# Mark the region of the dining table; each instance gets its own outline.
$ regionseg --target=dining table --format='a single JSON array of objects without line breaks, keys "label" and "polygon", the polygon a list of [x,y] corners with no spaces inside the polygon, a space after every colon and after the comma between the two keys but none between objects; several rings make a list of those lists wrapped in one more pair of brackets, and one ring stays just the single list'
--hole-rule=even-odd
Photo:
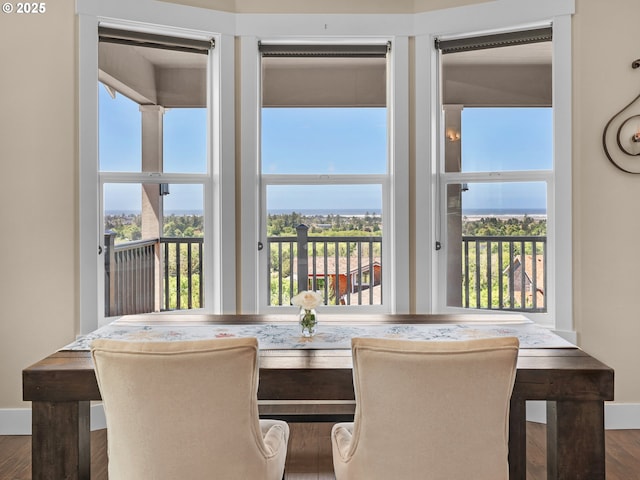
[{"label": "dining table", "polygon": [[321,315],[316,336],[301,337],[296,314],[145,314],[122,317],[78,339],[23,370],[23,400],[32,402],[32,479],[37,480],[90,480],[90,406],[101,398],[90,353],[91,341],[96,338],[114,338],[135,341],[164,341],[245,336],[255,336],[259,342],[259,375],[258,402],[261,417],[282,419],[291,422],[336,422],[353,421],[355,406],[350,338],[357,337],[404,338],[410,340],[448,341],[496,336],[517,336],[520,341],[515,382],[511,399],[509,417],[509,480],[526,480],[526,418],[527,400],[546,402],[546,439],[547,479],[552,480],[605,479],[605,447],[604,402],[614,400],[614,370],[543,326],[539,326],[519,314],[354,314],[350,312]]}]

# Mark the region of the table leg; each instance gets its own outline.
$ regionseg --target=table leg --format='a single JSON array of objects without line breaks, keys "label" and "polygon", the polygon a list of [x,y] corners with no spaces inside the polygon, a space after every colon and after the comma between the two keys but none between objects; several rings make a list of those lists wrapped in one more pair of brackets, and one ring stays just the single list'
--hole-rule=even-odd
[{"label": "table leg", "polygon": [[512,397],[510,406],[509,427],[509,452],[508,456],[509,462],[509,480],[526,480],[526,400]]},{"label": "table leg", "polygon": [[547,475],[549,480],[575,480],[579,479],[600,480],[605,480],[605,444],[604,421],[604,403],[600,401],[548,401],[547,406]]},{"label": "table leg", "polygon": [[32,480],[90,480],[90,402],[86,401],[74,402],[49,402],[33,401],[32,406]]}]

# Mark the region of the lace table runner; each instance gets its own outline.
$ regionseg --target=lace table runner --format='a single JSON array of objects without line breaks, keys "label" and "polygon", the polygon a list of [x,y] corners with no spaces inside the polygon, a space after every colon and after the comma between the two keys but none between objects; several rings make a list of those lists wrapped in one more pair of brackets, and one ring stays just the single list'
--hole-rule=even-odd
[{"label": "lace table runner", "polygon": [[264,350],[283,349],[350,349],[350,339],[354,337],[372,337],[417,340],[439,340],[443,341],[462,340],[500,336],[514,336],[519,338],[521,348],[574,348],[575,346],[549,330],[531,323],[503,325],[477,324],[395,324],[373,325],[325,325],[319,324],[317,334],[311,338],[305,338],[300,335],[300,327],[296,324],[196,325],[125,325],[114,322],[87,335],[66,346],[62,350],[88,351],[93,340],[99,338],[108,338],[132,341],[176,341],[234,337],[256,337],[259,342],[259,348]]}]

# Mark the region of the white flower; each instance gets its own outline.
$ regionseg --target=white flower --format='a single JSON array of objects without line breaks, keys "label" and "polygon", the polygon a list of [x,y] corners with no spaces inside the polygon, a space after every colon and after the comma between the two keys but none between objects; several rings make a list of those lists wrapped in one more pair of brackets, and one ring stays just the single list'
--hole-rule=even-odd
[{"label": "white flower", "polygon": [[318,292],[314,291],[303,291],[291,298],[291,304],[302,308],[306,310],[310,310],[315,308],[323,303],[323,299],[322,295]]}]

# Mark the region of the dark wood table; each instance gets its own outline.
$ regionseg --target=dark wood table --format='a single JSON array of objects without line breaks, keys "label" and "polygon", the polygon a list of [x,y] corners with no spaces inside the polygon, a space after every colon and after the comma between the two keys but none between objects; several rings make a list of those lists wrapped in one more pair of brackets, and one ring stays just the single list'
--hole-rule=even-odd
[{"label": "dark wood table", "polygon": [[[547,474],[549,480],[588,479],[605,479],[604,401],[614,400],[614,371],[578,348],[544,349],[520,349],[514,390],[511,401],[509,444],[510,480],[524,480],[526,476],[526,428],[525,401],[530,400],[545,400],[547,405]],[[34,480],[90,479],[90,401],[101,399],[90,354],[85,351],[59,351],[23,370],[23,399],[32,402],[32,472]],[[354,398],[351,351],[347,350],[306,350],[261,350],[260,355],[260,380],[258,393],[262,415],[292,421],[342,421],[352,419]],[[465,323],[478,321],[488,323],[510,322],[509,318],[466,315],[391,315],[359,316],[350,315],[342,317],[322,318],[322,322],[352,324],[361,321],[368,323]],[[290,322],[291,316],[234,315],[214,316],[189,316],[187,323],[271,323]],[[135,317],[132,322],[176,323],[179,317]],[[316,408],[305,413],[304,406],[309,401]],[[299,410],[286,410],[297,405]]]}]

